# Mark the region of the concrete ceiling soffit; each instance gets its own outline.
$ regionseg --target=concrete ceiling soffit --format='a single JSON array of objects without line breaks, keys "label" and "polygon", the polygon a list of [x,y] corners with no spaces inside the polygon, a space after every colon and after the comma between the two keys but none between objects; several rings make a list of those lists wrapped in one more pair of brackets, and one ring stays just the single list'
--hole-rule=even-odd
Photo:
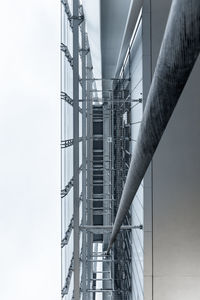
[{"label": "concrete ceiling soffit", "polygon": [[122,40],[126,24],[131,2],[131,0],[101,0],[101,42],[102,64],[102,72],[103,78],[110,78],[114,77]]},{"label": "concrete ceiling soffit", "polygon": [[[84,11],[84,12],[86,19],[86,28],[88,35],[92,60],[94,77],[97,78],[102,78],[101,61],[101,46],[100,35],[101,37],[100,30],[100,0],[82,0]],[[97,80],[97,89],[101,89],[101,82]]]}]

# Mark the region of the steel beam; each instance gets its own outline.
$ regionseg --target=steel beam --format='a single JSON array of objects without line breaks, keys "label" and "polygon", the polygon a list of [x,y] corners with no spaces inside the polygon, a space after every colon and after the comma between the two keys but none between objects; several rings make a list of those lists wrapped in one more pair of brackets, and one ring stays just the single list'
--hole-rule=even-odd
[{"label": "steel beam", "polygon": [[[112,229],[113,227],[112,225],[108,226],[110,225],[102,225],[104,226],[98,225],[84,225],[80,226],[80,229],[84,229],[82,230],[87,229],[85,230],[89,229],[87,230],[91,229],[92,230],[98,229],[96,230],[100,229],[104,230],[105,229]],[[119,229],[123,230],[138,229],[143,229],[143,226],[141,225],[136,226],[128,225],[124,225]]]},{"label": "steel beam", "polygon": [[119,293],[120,292],[121,294],[121,291],[117,290],[109,289],[103,289],[105,290],[101,289],[94,289],[96,290],[89,289],[91,290],[87,290],[87,292],[94,293],[110,293],[115,292]]},{"label": "steel beam", "polygon": [[149,165],[162,136],[175,107],[186,83],[200,51],[200,1],[198,0],[174,0],[172,3],[168,20],[154,74],[147,100],[135,150],[131,163],[122,195],[119,207],[115,221],[109,246],[108,253],[120,229],[120,227],[127,212]]}]

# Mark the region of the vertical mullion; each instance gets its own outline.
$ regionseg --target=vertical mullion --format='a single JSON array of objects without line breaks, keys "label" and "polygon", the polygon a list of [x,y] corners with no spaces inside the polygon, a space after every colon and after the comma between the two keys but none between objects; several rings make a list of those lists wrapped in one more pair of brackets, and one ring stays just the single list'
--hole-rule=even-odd
[{"label": "vertical mullion", "polygon": [[[84,227],[86,224],[86,49],[85,28],[85,21],[83,21],[82,26],[82,32],[81,30],[82,36],[82,100],[83,98],[82,107],[82,138],[83,136],[82,145],[82,217]],[[85,300],[86,298],[86,231],[84,230],[82,234],[83,234],[82,242],[83,256],[82,280],[82,286],[83,298],[81,299]]]},{"label": "vertical mullion", "polygon": [[[63,89],[63,63],[64,65],[62,53],[60,50],[60,91],[64,90]],[[61,191],[63,187],[63,171],[64,167],[63,162],[64,164],[62,149],[60,151],[60,165],[61,163],[60,170],[60,177],[61,177],[60,181]],[[60,27],[61,25],[60,40],[62,43],[63,39],[64,24],[63,7],[61,2],[60,14],[61,18],[61,22]],[[63,101],[61,101],[60,108],[60,127],[61,131],[60,132],[60,137],[62,141],[63,135]],[[63,214],[63,202],[61,197],[61,241],[62,239],[64,234],[63,225],[64,221]],[[64,267],[62,247],[61,250],[61,291],[63,287],[63,271]]]},{"label": "vertical mullion", "polygon": [[73,240],[74,246],[74,300],[80,300],[80,272],[79,249],[79,191],[79,18],[78,20],[79,13],[79,0],[73,0],[73,136],[74,140],[73,153],[73,169],[74,177],[73,200],[74,222],[74,242]]},{"label": "vertical mullion", "polygon": [[[87,80],[88,78],[87,85],[87,199],[92,199],[93,197],[92,182],[92,170],[91,172],[92,166],[93,154],[92,149],[93,149],[91,137],[92,137],[92,104],[91,100],[92,100],[90,91],[92,87],[92,83],[91,81],[92,77],[91,66],[92,65],[91,60],[91,56],[90,51],[87,56],[87,66],[86,64],[87,72]],[[87,255],[88,259],[91,255],[92,241],[91,233],[87,231]],[[92,225],[92,217],[90,207],[91,209],[91,201],[87,201],[87,219],[86,221],[87,225]],[[87,261],[87,289],[90,289],[91,269],[91,262]],[[91,295],[89,293],[88,295],[87,299],[91,299]],[[89,43],[87,38],[87,45],[89,49]]]}]

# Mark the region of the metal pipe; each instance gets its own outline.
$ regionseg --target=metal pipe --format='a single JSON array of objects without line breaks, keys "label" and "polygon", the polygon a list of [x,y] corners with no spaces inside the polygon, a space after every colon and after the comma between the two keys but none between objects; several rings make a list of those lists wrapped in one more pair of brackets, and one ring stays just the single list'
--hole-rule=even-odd
[{"label": "metal pipe", "polygon": [[129,170],[114,225],[109,245],[107,252],[109,253],[112,245],[115,240],[127,212],[149,165],[166,127],[181,94],[200,51],[200,0],[174,0],[172,3],[168,20],[154,74],[147,100],[135,150],[133,154]]}]

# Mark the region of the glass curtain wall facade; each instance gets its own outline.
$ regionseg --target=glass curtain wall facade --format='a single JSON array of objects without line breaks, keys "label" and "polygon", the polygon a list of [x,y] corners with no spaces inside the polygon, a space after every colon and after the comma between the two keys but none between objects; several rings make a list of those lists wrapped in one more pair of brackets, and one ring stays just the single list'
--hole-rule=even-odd
[{"label": "glass curtain wall facade", "polygon": [[88,36],[85,29],[85,19],[81,1],[77,0],[62,0],[61,3],[61,201],[62,219],[61,246],[62,268],[61,272],[62,296],[63,299],[92,299],[90,295],[90,286],[92,290],[93,266],[93,252],[101,248],[96,246],[90,233],[86,228],[86,224],[93,225],[92,204],[92,196],[93,192],[92,185],[93,178],[92,167],[92,155],[93,143],[92,139],[93,125],[93,102],[97,98],[96,93],[96,84],[94,80],[92,61],[90,51]]},{"label": "glass curtain wall facade", "polygon": [[[62,267],[61,275],[62,295],[63,300],[76,299],[90,300],[95,299],[99,300],[120,299],[126,300],[137,299],[143,300],[143,230],[143,186],[141,185],[134,202],[125,219],[121,230],[114,245],[108,255],[106,252],[127,174],[143,113],[142,94],[142,42],[141,31],[142,23],[140,14],[136,28],[131,39],[119,78],[105,79],[95,79],[93,75],[92,59],[89,44],[89,38],[86,32],[86,22],[84,14],[84,8],[79,0],[62,0],[61,7],[61,157],[61,179],[62,223],[61,243]],[[97,90],[96,80],[109,82],[111,88],[101,91]]]},{"label": "glass curtain wall facade", "polygon": [[[117,210],[125,182],[132,155],[134,154],[135,146],[143,114],[143,62],[142,39],[142,10],[141,10],[134,30],[128,48],[120,73],[120,79],[114,87],[114,110],[116,126],[115,134],[116,140],[114,143],[115,167],[116,168],[114,185],[116,204],[115,216]],[[144,238],[143,231],[144,219],[143,182],[139,188],[132,205],[123,223],[124,226],[130,225],[133,230],[121,230],[118,235],[114,247],[116,262],[115,267],[115,273],[118,275],[115,281],[116,288],[121,290],[121,299],[140,300],[144,300],[144,269],[143,265],[144,259]],[[121,96],[121,103],[118,103],[120,98]]]},{"label": "glass curtain wall facade", "polygon": [[[171,1],[161,3],[157,0],[146,1],[138,0],[126,2],[126,8],[123,0],[85,0],[61,0],[61,161],[61,191],[62,213],[61,251],[62,261],[61,292],[63,300],[136,300],[168,298],[173,297],[179,292],[183,298],[190,294],[198,297],[198,285],[194,253],[198,252],[198,232],[194,231],[198,226],[194,226],[193,219],[199,205],[198,196],[198,184],[194,185],[193,177],[198,178],[192,166],[193,176],[190,183],[184,176],[190,169],[181,163],[193,148],[197,156],[196,145],[198,127],[192,125],[194,120],[190,116],[196,115],[195,109],[184,105],[192,98],[197,85],[198,65],[181,95],[183,106],[176,106],[176,118],[172,118],[154,155],[154,151],[169,120],[162,117],[168,95],[165,90],[166,68],[160,66],[167,63],[169,70],[173,69],[175,60],[173,42],[180,46],[185,39],[178,40],[178,36],[187,36],[188,32],[184,28],[193,24],[193,16],[188,26],[189,19],[197,10],[188,5],[186,0],[172,2],[184,7],[183,11],[175,10],[169,20],[167,36],[171,42],[167,53],[159,51]],[[192,214],[187,214],[188,220],[180,209],[183,203],[190,210],[191,206],[187,198],[188,185],[195,193],[190,197],[194,206]],[[190,150],[186,141],[181,140],[181,131],[183,127],[197,135],[191,136]],[[177,72],[170,71],[173,76],[175,85],[167,84],[177,101],[176,89]],[[189,52],[181,54],[177,62],[183,67]],[[146,100],[148,105],[142,128],[141,126]],[[194,261],[184,264],[187,257],[194,257]],[[176,22],[176,16],[180,21],[183,12],[183,27],[180,22]],[[181,50],[185,50],[191,44],[186,42]],[[158,61],[159,67],[155,73],[157,77],[152,77]],[[97,1],[96,10],[90,7],[89,2],[93,5]],[[178,138],[182,141],[181,146],[174,143]],[[179,35],[174,34],[173,26],[177,27]],[[158,84],[164,73],[161,89]],[[162,130],[157,124],[157,120],[164,126]],[[130,166],[131,170],[126,184],[127,175]],[[181,185],[181,189],[177,189],[176,181]],[[172,158],[178,163],[172,166]],[[170,261],[165,262],[170,252]],[[88,4],[84,12],[83,3]],[[188,120],[188,109],[192,111]],[[189,269],[191,277],[186,276]],[[196,225],[200,219],[196,216]],[[143,134],[138,139],[139,132]],[[168,151],[172,146],[174,151]],[[179,252],[180,259],[176,260]],[[153,161],[149,164],[153,154]],[[174,173],[170,172],[173,166]],[[187,41],[191,38],[188,34]],[[185,193],[181,192],[185,187]],[[192,243],[186,243],[191,239]]]},{"label": "glass curtain wall facade", "polygon": [[81,259],[82,251],[83,234],[79,227],[83,219],[82,208],[83,210],[83,196],[85,197],[86,190],[81,188],[86,177],[86,170],[85,161],[82,160],[83,152],[86,157],[86,103],[84,98],[86,82],[82,80],[85,75],[86,69],[86,38],[84,20],[82,9],[78,1],[62,1],[61,10],[61,160],[62,158],[61,167],[62,171],[61,178],[62,224],[61,242],[62,254],[62,295],[63,299],[71,299],[80,295],[79,289],[73,289],[76,285],[80,286],[82,271],[82,267],[83,263]]}]

